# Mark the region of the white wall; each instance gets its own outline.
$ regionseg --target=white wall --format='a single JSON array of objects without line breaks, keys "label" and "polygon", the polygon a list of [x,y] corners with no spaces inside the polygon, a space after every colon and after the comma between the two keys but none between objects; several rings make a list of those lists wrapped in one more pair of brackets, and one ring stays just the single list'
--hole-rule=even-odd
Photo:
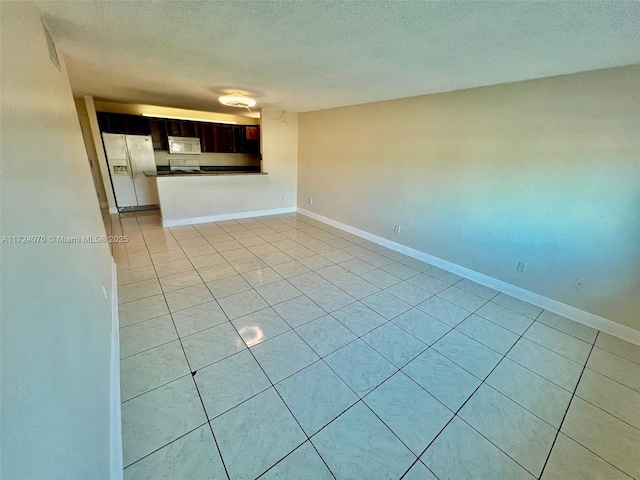
[{"label": "white wall", "polygon": [[[1,293],[1,386],[2,390],[1,447],[2,478],[57,479],[109,478],[110,473],[110,369],[111,299],[103,296],[103,286],[110,297],[112,261],[107,244],[2,244]],[[46,236],[105,235],[66,69],[59,71],[50,60],[39,14],[32,2],[1,2],[1,169],[1,235],[42,235]]]},{"label": "white wall", "polygon": [[[300,114],[298,206],[525,289],[640,330],[640,104],[640,67],[633,66],[565,76]],[[515,271],[519,260],[529,264],[526,273]],[[584,283],[580,290],[571,287],[578,277]],[[393,234],[394,225],[401,225],[401,234]]]},{"label": "white wall", "polygon": [[158,177],[158,185],[163,221],[168,224],[187,223],[194,221],[211,221],[206,218],[224,215],[234,215],[250,212],[296,208],[298,137],[298,114],[264,109],[262,113],[261,135],[263,163],[262,168],[268,175],[199,176],[183,177]]}]

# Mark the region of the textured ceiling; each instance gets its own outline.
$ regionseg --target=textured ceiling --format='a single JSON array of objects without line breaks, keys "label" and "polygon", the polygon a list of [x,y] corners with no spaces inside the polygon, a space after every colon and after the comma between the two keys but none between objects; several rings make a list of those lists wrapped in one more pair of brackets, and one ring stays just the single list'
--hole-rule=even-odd
[{"label": "textured ceiling", "polygon": [[221,93],[233,90],[245,91],[263,106],[301,112],[468,88],[640,63],[640,1],[487,2],[369,1],[242,1],[193,2],[93,1],[76,2],[36,1],[66,61],[74,94],[91,94],[101,99],[235,113],[239,110],[222,108],[216,100]]}]

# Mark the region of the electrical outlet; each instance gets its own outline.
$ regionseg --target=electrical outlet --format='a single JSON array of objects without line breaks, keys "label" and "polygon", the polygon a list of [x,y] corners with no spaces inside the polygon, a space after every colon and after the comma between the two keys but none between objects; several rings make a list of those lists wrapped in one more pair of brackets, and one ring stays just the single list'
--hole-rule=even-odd
[{"label": "electrical outlet", "polygon": [[576,278],[575,282],[573,284],[573,288],[580,290],[581,289],[583,285],[583,281],[579,278]]},{"label": "electrical outlet", "polygon": [[525,272],[527,267],[527,263],[523,262],[519,262],[517,267],[517,271],[521,272]]},{"label": "electrical outlet", "polygon": [[313,201],[312,197],[309,197],[308,200],[309,205],[313,205]]},{"label": "electrical outlet", "polygon": [[394,233],[399,234],[401,229],[401,226],[399,225],[395,225],[394,228]]}]

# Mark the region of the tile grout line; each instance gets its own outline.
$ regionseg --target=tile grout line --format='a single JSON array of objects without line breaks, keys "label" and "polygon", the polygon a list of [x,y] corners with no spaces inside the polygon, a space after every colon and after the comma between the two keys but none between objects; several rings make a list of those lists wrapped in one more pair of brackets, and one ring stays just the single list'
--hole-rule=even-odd
[{"label": "tile grout line", "polygon": [[[595,347],[606,352],[616,357],[624,360],[640,367],[640,362],[638,362],[627,357],[623,356],[611,351],[599,346]],[[630,344],[634,346],[636,345],[632,344]]]},{"label": "tile grout line", "polygon": [[129,464],[124,466],[123,471],[132,466],[135,465],[171,444],[183,438],[206,425],[208,422],[204,422],[196,427],[181,435],[176,438],[168,443],[161,446],[157,448],[151,452],[145,455],[133,462]]},{"label": "tile grout line", "polygon": [[191,372],[184,374],[177,377],[159,385],[149,389],[130,398],[126,400],[121,402],[121,405],[125,405],[124,404],[129,402],[146,394],[147,393],[157,390],[175,381],[182,379],[191,375]]},{"label": "tile grout line", "polygon": [[[619,385],[631,390],[636,393],[640,394],[640,390],[625,384],[620,381],[596,370],[590,367],[586,368],[591,372],[595,373],[606,378]],[[639,430],[640,430],[640,427],[634,427],[636,426],[633,427]],[[583,399],[583,400],[588,401],[588,400]],[[625,420],[619,419],[623,421]],[[632,426],[634,425],[628,424]],[[598,348],[600,347],[595,347]],[[629,422],[624,422],[627,423]]]}]

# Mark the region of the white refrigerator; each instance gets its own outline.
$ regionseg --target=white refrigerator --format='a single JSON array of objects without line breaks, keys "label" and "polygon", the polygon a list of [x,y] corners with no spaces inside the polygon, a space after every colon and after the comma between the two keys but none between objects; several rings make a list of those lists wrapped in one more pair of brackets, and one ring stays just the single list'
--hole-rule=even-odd
[{"label": "white refrigerator", "polygon": [[156,172],[156,166],[152,140],[151,136],[103,133],[102,135],[112,184],[118,209],[123,210],[133,210],[139,207],[155,206],[159,204],[156,178],[144,176],[144,172]]}]

